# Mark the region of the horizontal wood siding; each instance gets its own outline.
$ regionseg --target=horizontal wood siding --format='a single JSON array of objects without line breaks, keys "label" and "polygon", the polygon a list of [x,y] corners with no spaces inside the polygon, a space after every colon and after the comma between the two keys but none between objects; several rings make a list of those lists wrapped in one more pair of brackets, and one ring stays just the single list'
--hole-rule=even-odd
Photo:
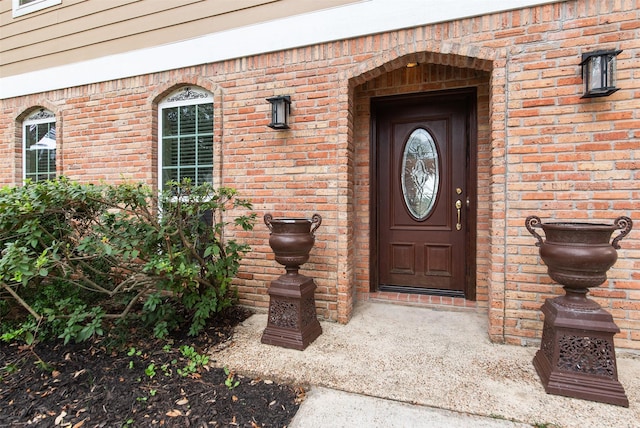
[{"label": "horizontal wood siding", "polygon": [[12,18],[11,0],[0,0],[0,76],[8,76],[153,46],[170,43],[217,32],[353,2],[355,0],[318,0],[310,1],[286,0],[63,0],[62,4],[16,18]]}]

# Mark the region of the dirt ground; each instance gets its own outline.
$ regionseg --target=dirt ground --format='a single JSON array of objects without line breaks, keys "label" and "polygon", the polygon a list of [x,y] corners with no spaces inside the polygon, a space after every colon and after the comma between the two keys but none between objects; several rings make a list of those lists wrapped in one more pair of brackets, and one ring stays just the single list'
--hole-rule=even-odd
[{"label": "dirt ground", "polygon": [[199,365],[198,356],[204,356],[207,350],[231,339],[234,326],[248,317],[250,313],[242,308],[235,308],[207,327],[206,331],[196,338],[176,337],[169,343],[146,337],[141,337],[114,348],[104,339],[77,344],[40,343],[33,347],[0,344],[0,427],[145,427],[152,426],[175,427],[214,427],[227,426],[250,427],[286,427],[294,416],[304,395],[304,389],[276,383],[269,380],[248,378],[224,368],[214,368],[211,364]]}]

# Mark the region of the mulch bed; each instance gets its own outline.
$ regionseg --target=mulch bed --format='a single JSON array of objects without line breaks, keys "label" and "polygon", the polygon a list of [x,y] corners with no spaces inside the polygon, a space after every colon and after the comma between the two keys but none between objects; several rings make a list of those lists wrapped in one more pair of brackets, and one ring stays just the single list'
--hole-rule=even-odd
[{"label": "mulch bed", "polygon": [[168,347],[167,342],[144,337],[133,340],[115,350],[105,344],[105,339],[77,344],[39,343],[33,347],[0,344],[0,427],[34,427],[219,427],[223,426],[252,427],[286,427],[290,422],[304,397],[304,390],[262,379],[247,378],[224,369],[205,366],[188,374],[189,360],[181,350],[180,346],[191,346],[199,356],[231,339],[234,326],[248,317],[251,313],[241,308],[233,308],[207,327],[206,331],[196,338],[173,337]]}]

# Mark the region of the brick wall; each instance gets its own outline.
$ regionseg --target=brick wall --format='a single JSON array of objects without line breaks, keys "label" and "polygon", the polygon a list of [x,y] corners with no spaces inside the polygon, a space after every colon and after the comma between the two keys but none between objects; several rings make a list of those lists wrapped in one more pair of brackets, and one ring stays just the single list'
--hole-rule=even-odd
[{"label": "brick wall", "polygon": [[[489,314],[488,332],[493,340],[518,344],[539,339],[542,325],[539,308],[545,298],[563,293],[547,276],[532,238],[524,227],[524,219],[533,213],[544,219],[608,221],[625,214],[640,223],[639,116],[640,75],[637,69],[640,37],[640,8],[636,0],[574,0],[261,55],[4,100],[0,107],[0,184],[16,184],[20,176],[20,120],[39,105],[56,113],[59,144],[58,159],[59,172],[82,181],[142,180],[156,185],[157,102],[180,85],[197,85],[214,93],[216,145],[216,183],[236,187],[242,196],[250,197],[259,216],[270,211],[274,216],[309,217],[316,212],[324,217],[311,258],[302,271],[316,278],[318,312],[323,318],[347,322],[356,298],[389,297],[369,295],[369,101],[374,96],[469,86],[478,87],[478,199],[477,302],[425,298],[427,304],[475,307]],[[612,314],[622,331],[616,338],[616,345],[640,350],[640,235],[636,230],[623,240],[618,262],[610,271],[610,280],[590,294]],[[246,258],[237,282],[242,303],[263,308],[269,304],[265,286],[282,272],[267,243],[268,230],[260,223],[253,232],[238,234],[254,248]],[[604,48],[624,49],[618,57],[618,92],[606,98],[582,100],[581,53]],[[292,95],[291,130],[275,132],[267,128],[269,107],[264,98],[281,94]],[[416,61],[422,66],[406,70],[406,63]]]},{"label": "brick wall", "polygon": [[[637,140],[640,123],[637,110],[638,82],[633,76],[638,56],[638,8],[635,2],[568,2],[536,9],[536,14],[513,13],[510,20],[532,23],[513,40],[520,40],[508,51],[506,81],[507,97],[506,126],[507,148],[505,155],[507,191],[505,204],[507,215],[506,230],[508,235],[505,268],[505,337],[508,342],[518,343],[525,338],[539,337],[540,315],[537,310],[546,297],[562,294],[561,289],[550,281],[526,231],[522,229],[523,218],[530,213],[547,220],[574,220],[612,222],[618,215],[627,215],[638,220],[638,170],[630,164],[639,154]],[[622,330],[615,341],[618,346],[638,348],[638,293],[638,234],[632,233],[619,252],[619,260],[609,274],[610,281],[592,291],[592,296],[613,314]],[[577,63],[582,52],[616,47],[625,50],[618,58],[618,86],[623,88],[609,98],[582,99],[582,81]]]}]

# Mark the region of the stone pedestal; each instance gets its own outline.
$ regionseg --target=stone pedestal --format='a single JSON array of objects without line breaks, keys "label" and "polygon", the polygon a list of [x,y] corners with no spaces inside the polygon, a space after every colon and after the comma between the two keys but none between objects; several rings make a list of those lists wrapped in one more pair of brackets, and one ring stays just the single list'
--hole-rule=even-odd
[{"label": "stone pedestal", "polygon": [[541,346],[534,358],[533,363],[547,393],[629,407],[629,402],[623,387],[618,380],[615,351],[613,337],[619,330],[610,314],[590,299],[586,299],[590,304],[590,308],[581,308],[578,314],[571,306],[571,301],[564,296],[551,299],[547,299],[542,309],[545,318]]},{"label": "stone pedestal", "polygon": [[264,331],[261,339],[262,343],[300,350],[303,350],[321,334],[322,330],[316,315],[314,292],[316,288],[313,279],[299,274],[286,274],[271,282],[268,291],[270,301],[267,327]]}]

